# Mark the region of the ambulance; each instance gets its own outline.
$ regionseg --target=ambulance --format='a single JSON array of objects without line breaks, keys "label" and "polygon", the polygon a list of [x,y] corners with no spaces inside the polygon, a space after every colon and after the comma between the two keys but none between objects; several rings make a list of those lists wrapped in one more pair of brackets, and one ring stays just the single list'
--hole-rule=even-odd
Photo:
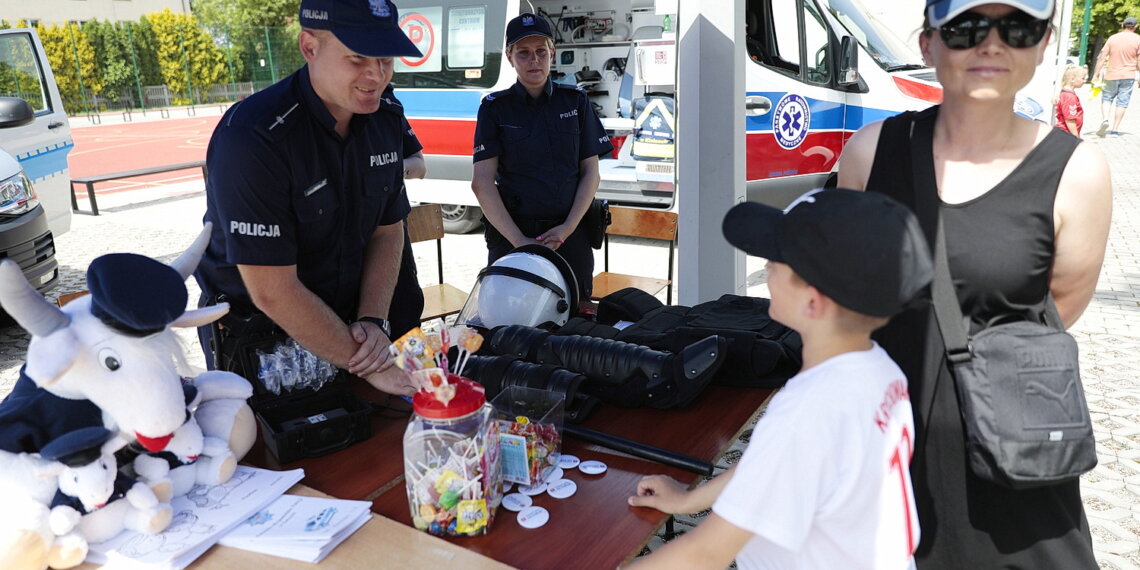
[{"label": "ambulance", "polygon": [[[68,118],[41,42],[34,29],[0,29],[0,172],[0,259],[9,259],[18,263],[29,282],[41,293],[54,288],[59,281],[54,238],[69,230],[71,221],[70,184],[67,155],[73,146]],[[0,321],[7,317],[0,311]]]},{"label": "ambulance", "polygon": [[[443,204],[448,232],[466,232],[480,227],[478,205],[470,189],[472,143],[478,106],[485,94],[510,87],[517,77],[502,53],[506,23],[521,12],[532,12],[548,19],[555,33],[554,81],[574,83],[586,91],[618,149],[601,161],[602,180],[597,195],[616,204],[667,209],[675,205],[674,143],[677,0],[511,0],[480,3],[469,0],[401,0],[401,27],[423,52],[423,58],[398,58],[393,85],[424,150],[429,178],[407,181],[410,200]],[[896,15],[886,6],[867,6],[877,0],[745,0],[745,78],[747,198],[780,206],[810,188],[835,184],[838,159],[848,138],[862,126],[905,110],[926,108],[942,99],[933,69],[925,66],[917,48],[922,3],[912,3],[913,14]],[[1046,104],[1026,103],[1025,110],[1047,121],[1055,72],[1051,70],[1038,98]]]}]

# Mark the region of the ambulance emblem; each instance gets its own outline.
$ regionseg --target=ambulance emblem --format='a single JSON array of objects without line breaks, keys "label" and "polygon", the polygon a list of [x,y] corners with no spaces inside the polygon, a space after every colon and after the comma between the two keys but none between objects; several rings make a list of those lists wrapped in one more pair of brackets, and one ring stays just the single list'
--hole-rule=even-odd
[{"label": "ambulance emblem", "polygon": [[801,96],[789,93],[780,99],[775,108],[773,116],[773,133],[777,142],[783,149],[790,150],[797,148],[805,139],[810,127],[810,109],[806,100]]}]

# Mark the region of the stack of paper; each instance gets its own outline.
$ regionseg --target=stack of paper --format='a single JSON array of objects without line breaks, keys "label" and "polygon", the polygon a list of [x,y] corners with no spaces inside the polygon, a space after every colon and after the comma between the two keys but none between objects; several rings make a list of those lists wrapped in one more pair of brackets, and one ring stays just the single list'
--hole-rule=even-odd
[{"label": "stack of paper", "polygon": [[370,502],[287,495],[279,498],[268,507],[252,516],[220,540],[220,544],[240,549],[313,563],[320,562],[338,545],[370,519]]},{"label": "stack of paper", "polygon": [[188,494],[172,499],[173,519],[166,531],[156,535],[149,535],[127,530],[106,541],[90,545],[87,562],[112,565],[116,568],[182,569],[199,557],[229,531],[271,503],[304,477],[303,469],[279,472],[239,466],[229,481],[217,486],[195,486]]}]

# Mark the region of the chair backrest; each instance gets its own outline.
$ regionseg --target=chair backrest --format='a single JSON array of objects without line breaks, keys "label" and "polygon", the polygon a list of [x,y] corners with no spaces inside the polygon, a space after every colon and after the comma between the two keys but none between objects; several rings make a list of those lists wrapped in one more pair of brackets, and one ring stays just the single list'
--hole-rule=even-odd
[{"label": "chair backrest", "polygon": [[676,240],[678,220],[676,212],[610,206],[611,222],[607,229],[607,234],[646,238],[671,241]]},{"label": "chair backrest", "polygon": [[410,242],[415,243],[436,239],[438,277],[439,283],[443,284],[442,239],[445,235],[443,223],[442,209],[440,204],[422,204],[413,207],[407,217],[407,229]]},{"label": "chair backrest", "polygon": [[412,243],[416,243],[433,239],[442,239],[444,235],[444,230],[441,205],[437,204],[422,204],[413,207],[407,218],[409,238]]}]

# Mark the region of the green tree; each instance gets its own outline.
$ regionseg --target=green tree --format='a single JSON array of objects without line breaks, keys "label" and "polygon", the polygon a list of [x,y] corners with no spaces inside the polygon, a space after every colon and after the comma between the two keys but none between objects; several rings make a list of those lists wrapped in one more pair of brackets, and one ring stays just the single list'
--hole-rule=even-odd
[{"label": "green tree", "polygon": [[66,109],[69,114],[92,111],[90,100],[91,94],[101,92],[103,88],[102,80],[96,69],[94,49],[81,29],[75,24],[47,27],[41,23],[35,27],[43,43]]},{"label": "green tree", "polygon": [[192,89],[203,89],[228,80],[228,72],[225,61],[225,54],[214,42],[213,38],[199,24],[194,16],[174,13],[166,8],[163,12],[151,14],[149,20],[154,33],[158,62],[163,81],[178,96],[174,102],[182,104],[194,102]]},{"label": "green tree", "polygon": [[[1122,22],[1126,16],[1140,17],[1140,0],[1093,0],[1090,14],[1090,23],[1086,59],[1091,71],[1095,66],[1095,59],[1099,54],[1101,48],[1108,37],[1120,31]],[[1079,38],[1084,16],[1084,0],[1074,0],[1072,22],[1074,37]]]},{"label": "green tree", "polygon": [[228,53],[232,62],[235,81],[253,81],[261,85],[283,77],[304,64],[296,47],[296,40],[299,29],[297,18],[300,0],[192,0],[192,9],[201,22],[209,29]]}]

